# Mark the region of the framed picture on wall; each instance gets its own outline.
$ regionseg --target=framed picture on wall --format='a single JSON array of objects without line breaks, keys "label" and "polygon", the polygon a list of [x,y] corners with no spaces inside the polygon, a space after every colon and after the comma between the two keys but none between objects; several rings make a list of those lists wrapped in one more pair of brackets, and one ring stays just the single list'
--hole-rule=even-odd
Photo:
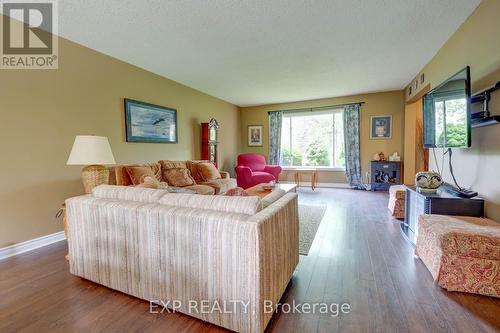
[{"label": "framed picture on wall", "polygon": [[390,139],[392,136],[392,115],[384,115],[382,116],[371,116],[370,137],[372,139]]},{"label": "framed picture on wall", "polygon": [[177,110],[170,108],[142,102],[130,99],[124,99],[126,131],[126,142],[133,142],[166,143],[178,143],[177,122]]},{"label": "framed picture on wall", "polygon": [[249,125],[248,128],[248,146],[263,146],[263,138],[262,140],[263,132],[263,126],[261,125]]}]

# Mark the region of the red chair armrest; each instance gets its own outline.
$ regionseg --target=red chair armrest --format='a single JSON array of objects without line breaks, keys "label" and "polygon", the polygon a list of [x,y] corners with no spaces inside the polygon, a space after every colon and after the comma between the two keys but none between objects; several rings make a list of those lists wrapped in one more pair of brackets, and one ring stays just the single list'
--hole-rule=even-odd
[{"label": "red chair armrest", "polygon": [[252,170],[250,168],[246,166],[241,166],[239,165],[235,167],[235,169],[236,173],[241,175],[244,176],[251,176],[252,174]]},{"label": "red chair armrest", "polygon": [[282,167],[278,165],[266,165],[264,169],[265,172],[268,172],[272,174],[277,173],[279,174],[282,171]]},{"label": "red chair armrest", "polygon": [[282,167],[278,165],[266,165],[264,169],[264,171],[272,175],[273,175],[277,182],[278,180],[279,182],[279,176],[282,170]]}]

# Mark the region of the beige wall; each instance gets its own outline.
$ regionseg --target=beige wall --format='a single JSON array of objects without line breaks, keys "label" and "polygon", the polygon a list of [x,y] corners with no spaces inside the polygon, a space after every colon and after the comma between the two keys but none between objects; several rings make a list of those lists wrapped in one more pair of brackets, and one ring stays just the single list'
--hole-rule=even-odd
[{"label": "beige wall", "polygon": [[[259,153],[268,156],[269,146],[269,136],[268,111],[316,107],[357,102],[365,102],[361,108],[361,161],[363,178],[365,179],[365,174],[370,168],[370,164],[373,154],[383,151],[386,156],[396,151],[402,155],[403,147],[404,103],[404,95],[403,91],[387,92],[343,97],[279,104],[268,105],[253,107],[247,107],[241,108],[241,146],[243,152],[252,153]],[[383,140],[373,140],[369,139],[370,126],[370,117],[376,115],[393,115],[393,131],[391,139]],[[249,147],[247,144],[247,125],[264,125],[263,143],[263,147]],[[346,183],[345,173],[337,171],[324,171],[319,173],[317,182],[332,183]],[[290,172],[284,172],[283,179],[292,180],[293,178]]]},{"label": "beige wall", "polygon": [[[220,159],[224,170],[232,170],[239,147],[239,110],[235,106],[177,83],[63,39],[59,40],[59,70],[0,70],[0,146],[2,185],[0,189],[0,248],[62,230],[62,224],[53,217],[65,198],[84,193],[79,177],[80,167],[65,165],[75,136],[82,133],[108,136],[117,163],[129,163],[155,161],[162,159],[183,159],[198,158],[200,154],[200,133],[199,123],[214,117],[220,122]],[[178,110],[179,144],[125,143],[123,99],[126,97],[174,108]]]},{"label": "beige wall", "polygon": [[405,111],[404,146],[405,159],[404,168],[404,179],[403,183],[407,185],[415,185],[415,176],[418,172],[427,170],[428,150],[423,148],[423,126],[422,97],[415,102],[406,104]]},{"label": "beige wall", "polygon": [[[490,85],[500,80],[500,39],[498,33],[500,29],[500,0],[484,0],[469,18],[445,44],[434,57],[423,69],[420,73],[425,73],[426,81],[434,87],[468,64],[471,68],[472,92],[477,91]],[[487,215],[500,222],[500,124],[488,127],[472,129],[472,147],[468,149],[455,149],[453,155],[454,167],[457,178],[461,186],[471,188],[479,192],[486,200]],[[500,92],[495,92],[489,105],[493,114],[500,114]],[[446,159],[444,177],[446,181],[451,182]],[[436,170],[436,165],[431,151],[430,156],[430,169]],[[437,154],[441,157],[441,151],[436,150]]]}]

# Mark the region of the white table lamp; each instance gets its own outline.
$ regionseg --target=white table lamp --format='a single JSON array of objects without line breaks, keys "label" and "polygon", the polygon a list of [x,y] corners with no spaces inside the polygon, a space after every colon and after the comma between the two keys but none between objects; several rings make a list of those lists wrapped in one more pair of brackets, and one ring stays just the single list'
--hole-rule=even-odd
[{"label": "white table lamp", "polygon": [[86,165],[82,170],[81,176],[85,191],[86,194],[90,193],[94,187],[103,184],[107,184],[109,181],[109,171],[106,167],[102,166],[116,163],[107,137],[97,136],[76,136],[70,155],[67,162],[67,165]]}]

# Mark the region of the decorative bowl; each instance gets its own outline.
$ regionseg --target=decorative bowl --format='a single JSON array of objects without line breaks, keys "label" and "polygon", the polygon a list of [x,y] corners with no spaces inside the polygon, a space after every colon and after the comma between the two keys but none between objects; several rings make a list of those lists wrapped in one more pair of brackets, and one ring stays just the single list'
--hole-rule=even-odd
[{"label": "decorative bowl", "polygon": [[426,172],[419,172],[416,174],[415,181],[418,191],[421,192],[435,193],[440,186],[441,186],[443,182],[440,174],[434,171],[430,171]]}]

